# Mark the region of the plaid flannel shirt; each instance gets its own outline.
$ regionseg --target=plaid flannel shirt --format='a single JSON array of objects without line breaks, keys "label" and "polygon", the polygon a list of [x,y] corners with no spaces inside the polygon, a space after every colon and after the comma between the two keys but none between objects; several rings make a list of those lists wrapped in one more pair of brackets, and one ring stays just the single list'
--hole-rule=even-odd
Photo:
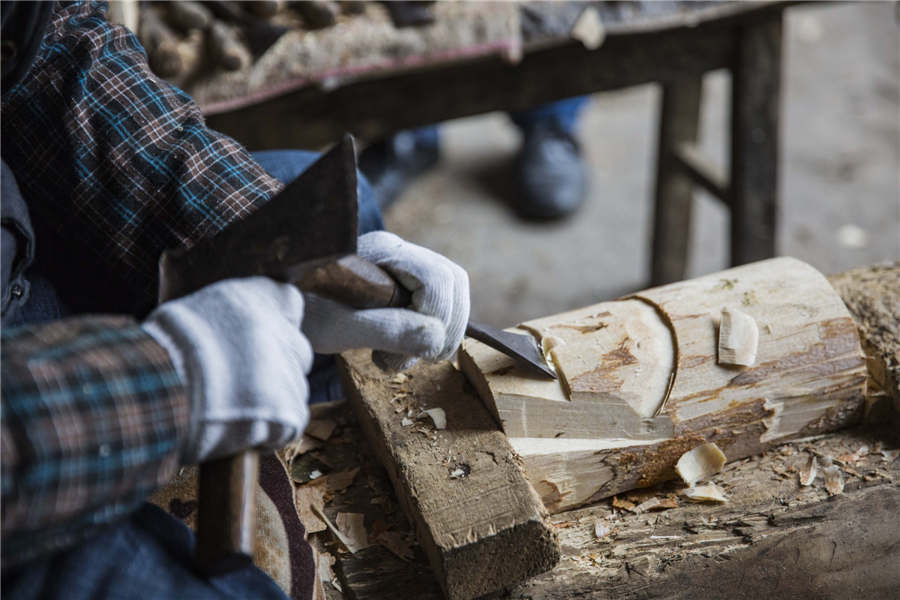
[{"label": "plaid flannel shirt", "polygon": [[[207,129],[196,105],[186,94],[151,74],[145,53],[133,33],[105,21],[105,3],[58,3],[31,70],[23,81],[2,94],[2,157],[15,174],[36,229],[37,266],[54,284],[68,306],[79,312],[140,312],[154,303],[158,260],[162,250],[214,235],[231,222],[247,215],[281,188],[236,141]],[[4,565],[70,543],[88,527],[106,523],[125,513],[174,472],[189,418],[186,394],[166,353],[130,319],[90,317],[3,332],[2,391],[2,520]]]}]

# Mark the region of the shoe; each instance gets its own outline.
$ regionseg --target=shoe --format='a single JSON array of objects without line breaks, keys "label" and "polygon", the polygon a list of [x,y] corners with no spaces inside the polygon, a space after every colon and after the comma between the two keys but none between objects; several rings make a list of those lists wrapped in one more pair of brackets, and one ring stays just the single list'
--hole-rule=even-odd
[{"label": "shoe", "polygon": [[433,126],[412,130],[403,131],[369,146],[360,155],[359,168],[368,179],[373,189],[380,208],[384,210],[394,202],[414,179],[431,169],[439,161],[439,140],[437,126]]},{"label": "shoe", "polygon": [[523,131],[524,141],[515,163],[515,175],[520,194],[514,206],[522,217],[541,220],[558,219],[574,213],[584,202],[586,195],[586,167],[582,159],[580,147],[574,137],[554,122],[536,124]]}]

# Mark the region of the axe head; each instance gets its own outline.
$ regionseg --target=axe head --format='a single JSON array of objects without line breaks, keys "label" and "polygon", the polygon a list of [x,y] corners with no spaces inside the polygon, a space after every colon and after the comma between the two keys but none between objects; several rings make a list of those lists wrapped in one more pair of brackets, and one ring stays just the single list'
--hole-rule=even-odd
[{"label": "axe head", "polygon": [[189,294],[220,280],[261,275],[282,281],[290,280],[293,266],[316,259],[337,258],[356,253],[358,215],[357,178],[355,144],[351,135],[346,136],[266,204],[244,219],[230,224],[215,236],[199,242],[192,247],[167,250],[160,259],[158,301],[162,302]]}]

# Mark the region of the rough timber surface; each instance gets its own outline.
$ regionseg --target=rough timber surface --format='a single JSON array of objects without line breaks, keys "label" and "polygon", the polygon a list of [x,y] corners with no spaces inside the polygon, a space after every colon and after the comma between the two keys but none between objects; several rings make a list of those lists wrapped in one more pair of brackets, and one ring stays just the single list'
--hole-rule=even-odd
[{"label": "rough timber surface", "polygon": [[841,296],[856,322],[867,358],[871,396],[887,395],[887,404],[892,405],[895,415],[900,412],[900,261],[894,263],[854,269],[829,278],[830,283]]},{"label": "rough timber surface", "polygon": [[[473,598],[512,585],[551,568],[559,559],[559,548],[555,533],[546,523],[543,505],[528,483],[511,447],[486,410],[466,388],[465,378],[448,363],[432,365],[422,364],[395,378],[375,368],[367,351],[343,354],[341,362],[347,390],[362,428],[389,475],[402,505],[415,526],[420,542],[448,599]],[[435,430],[427,420],[417,420],[420,409],[441,408],[446,412],[447,429]]]}]

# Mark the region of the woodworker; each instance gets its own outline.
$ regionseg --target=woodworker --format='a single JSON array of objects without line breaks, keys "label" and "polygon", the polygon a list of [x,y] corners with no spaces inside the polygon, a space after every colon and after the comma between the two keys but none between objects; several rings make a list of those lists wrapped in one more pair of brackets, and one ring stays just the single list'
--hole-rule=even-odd
[{"label": "woodworker", "polygon": [[[400,369],[420,357],[436,360],[452,356],[462,339],[469,312],[468,278],[462,269],[444,257],[380,230],[360,237],[358,253],[390,271],[414,293],[410,309],[351,310],[262,277],[224,281],[153,309],[159,255],[165,248],[191,245],[249,214],[283,187],[278,178],[292,179],[313,159],[309,153],[263,153],[258,161],[233,140],[206,128],[199,110],[187,95],[151,74],[143,48],[129,30],[107,23],[105,2],[2,2],[2,431],[2,596],[8,598],[285,598],[275,583],[255,567],[207,580],[196,575],[190,563],[192,536],[180,522],[143,500],[181,467],[254,447],[276,448],[299,436],[308,422],[307,399],[318,390],[308,379],[314,352],[333,353],[358,346],[378,349],[386,366]],[[361,192],[361,232],[381,228],[376,204],[364,182]]]}]

